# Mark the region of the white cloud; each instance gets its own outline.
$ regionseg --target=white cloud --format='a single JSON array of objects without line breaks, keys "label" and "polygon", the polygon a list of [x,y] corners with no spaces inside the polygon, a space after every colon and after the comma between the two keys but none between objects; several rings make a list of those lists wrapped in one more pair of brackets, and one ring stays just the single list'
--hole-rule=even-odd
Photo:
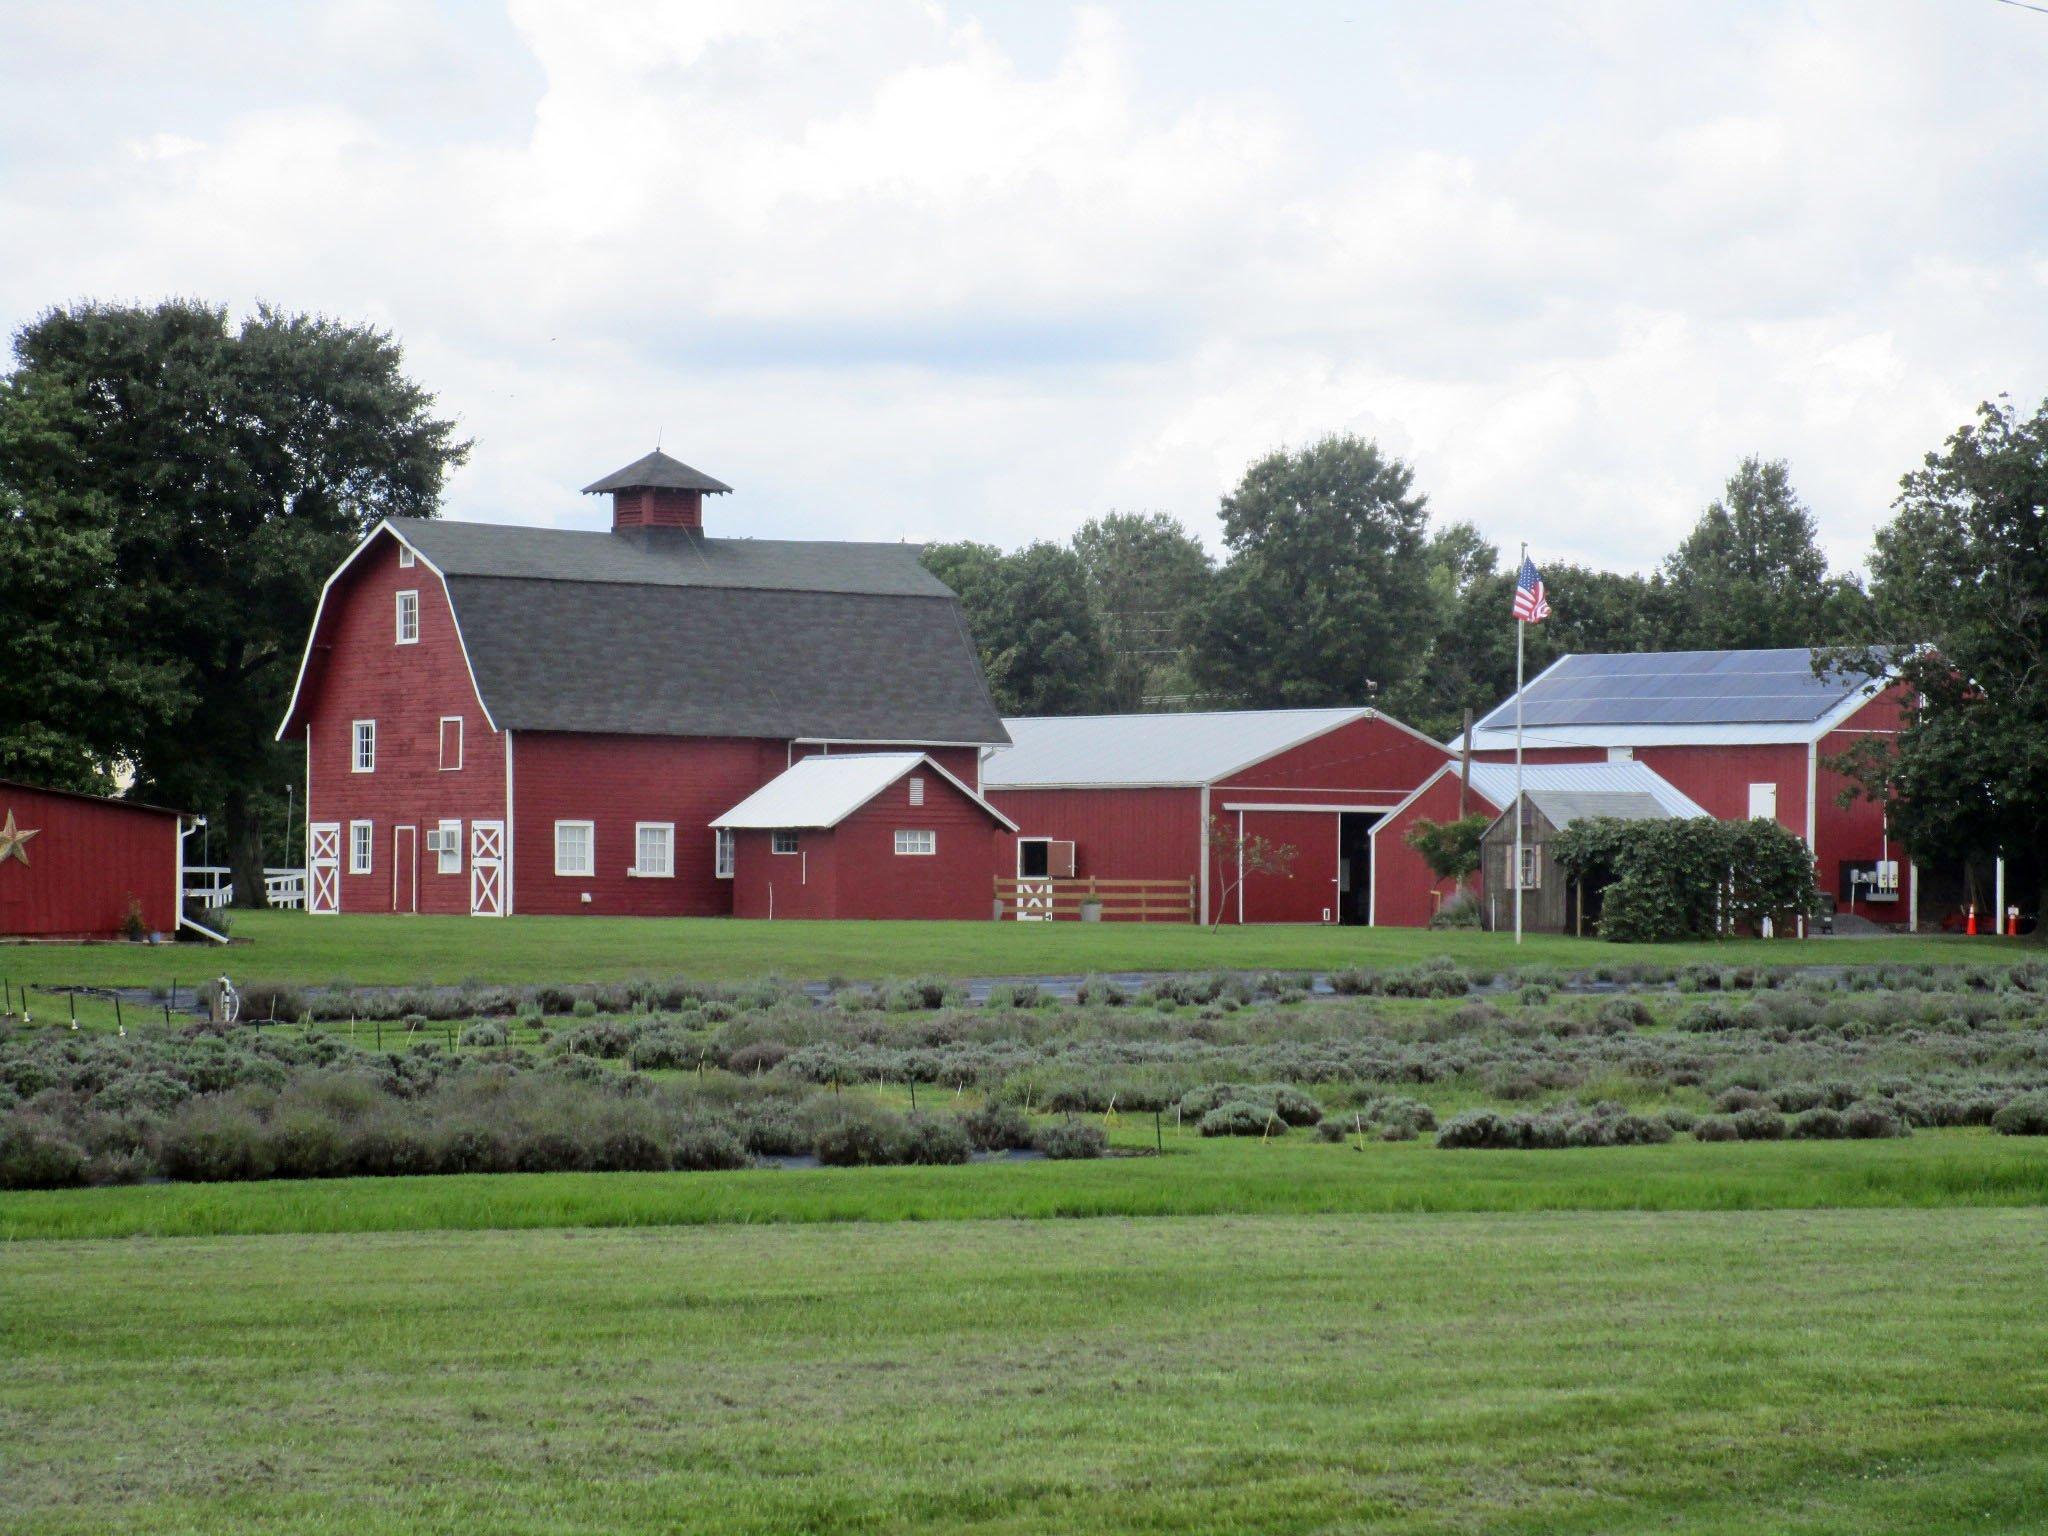
[{"label": "white cloud", "polygon": [[2048,393],[2048,243],[2040,70],[2048,61],[2048,19],[1845,0],[1680,12],[1596,1],[1539,10],[1502,3],[1351,15],[817,3],[516,0],[502,13],[339,0],[324,7],[217,12],[211,28],[153,6],[0,12],[0,318],[16,323],[52,301],[190,293],[374,319],[405,339],[413,367],[479,440],[449,499],[455,515],[560,522],[597,516],[573,492],[654,438],[741,488],[717,515],[730,528],[845,536],[1056,536],[1109,505],[1170,508],[1200,527],[1251,456],[1333,430],[1366,431],[1411,460],[1438,510],[1561,557],[1645,566],[1662,556],[1744,453],[1788,457],[1839,561],[1857,561],[1902,472],[1988,395]]}]

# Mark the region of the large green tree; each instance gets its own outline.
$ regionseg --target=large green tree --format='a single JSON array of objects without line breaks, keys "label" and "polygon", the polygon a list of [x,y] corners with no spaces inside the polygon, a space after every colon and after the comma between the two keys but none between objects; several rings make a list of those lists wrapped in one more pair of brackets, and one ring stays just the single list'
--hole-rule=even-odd
[{"label": "large green tree", "polygon": [[1191,689],[1186,669],[1188,637],[1212,574],[1212,563],[1199,541],[1169,514],[1112,512],[1085,522],[1071,541],[1084,570],[1087,593],[1110,658],[1106,707],[1128,712],[1182,700]]},{"label": "large green tree", "polygon": [[1892,655],[1920,700],[1894,744],[1871,739],[1849,757],[1867,793],[1889,797],[1889,816],[1908,846],[1935,856],[2021,855],[2048,876],[2048,402],[2028,417],[2004,400],[1989,404],[1903,480],[1893,520],[1876,534],[1872,591],[1882,632],[1922,648]]},{"label": "large green tree", "polygon": [[[385,515],[435,515],[444,477],[469,447],[433,411],[433,397],[404,376],[398,343],[378,330],[263,308],[238,323],[219,307],[177,300],[152,307],[86,304],[50,311],[16,333],[13,369],[0,396],[0,469],[15,547],[54,552],[42,564],[82,590],[117,595],[95,607],[95,634],[112,659],[106,685],[61,718],[53,697],[39,716],[45,728],[70,738],[39,750],[131,761],[141,793],[219,816],[241,899],[262,902],[262,808],[302,771],[302,751],[272,744],[323,579],[357,539]],[[0,672],[34,664],[33,640],[0,633]]]},{"label": "large green tree", "polygon": [[989,545],[971,542],[933,544],[923,549],[923,564],[958,594],[996,706],[1005,715],[1049,715],[1082,713],[1107,707],[1111,662],[1089,601],[1086,574],[1081,558],[1071,549],[1041,541],[1007,554]]},{"label": "large green tree", "polygon": [[1414,490],[1410,467],[1356,436],[1331,436],[1297,452],[1276,452],[1254,463],[1220,508],[1229,560],[1217,574],[1197,622],[1192,666],[1198,682],[1219,699],[1254,708],[1358,703],[1404,682],[1424,658],[1434,611],[1425,547],[1426,498]]},{"label": "large green tree", "polygon": [[1786,462],[1747,457],[1663,568],[1675,600],[1673,645],[1693,649],[1796,647],[1860,638],[1865,618],[1863,590],[1850,578],[1832,576],[1819,545],[1815,520],[1793,490]]}]

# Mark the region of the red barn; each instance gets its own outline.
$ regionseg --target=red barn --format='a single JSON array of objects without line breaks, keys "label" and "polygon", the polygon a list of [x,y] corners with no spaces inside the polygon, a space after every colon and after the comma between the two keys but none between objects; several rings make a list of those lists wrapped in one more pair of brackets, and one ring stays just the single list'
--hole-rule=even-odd
[{"label": "red barn", "polygon": [[843,754],[805,758],[713,822],[732,837],[734,915],[763,918],[988,918],[992,909],[991,871],[1000,867],[1016,829],[1014,823],[925,753]]},{"label": "red barn", "polygon": [[[1915,871],[1889,834],[1882,807],[1859,797],[1846,809],[1835,802],[1850,781],[1828,764],[1854,743],[1897,734],[1903,687],[1883,676],[1836,672],[1816,677],[1809,649],[1566,655],[1528,683],[1521,694],[1525,764],[1636,763],[1710,814],[1723,819],[1769,817],[1800,836],[1815,856],[1819,886],[1843,911],[1913,926]],[[1425,923],[1433,907],[1429,874],[1390,823],[1379,840],[1378,922]],[[1471,745],[1476,762],[1510,763],[1514,756],[1516,701],[1512,696],[1476,724]],[[1424,815],[1439,821],[1455,816],[1456,778],[1453,774],[1424,787],[1423,796],[1400,812],[1402,828]]]},{"label": "red barn", "polygon": [[198,824],[196,819],[156,806],[0,781],[0,934],[12,937],[83,939],[117,938],[136,930],[155,937],[173,937],[183,924],[213,939],[220,936],[183,920],[183,834]]},{"label": "red barn", "polygon": [[579,531],[414,519],[385,520],[327,581],[280,738],[305,741],[309,911],[718,915],[733,911],[734,848],[714,819],[811,754],[900,749],[924,754],[963,783],[974,784],[983,748],[1006,743],[954,594],[921,566],[916,545],[712,538],[703,531],[703,500],[730,488],[658,451],[585,489],[613,497],[610,531]]},{"label": "red barn", "polygon": [[[1445,746],[1370,708],[1320,709],[1006,719],[1013,746],[993,752],[983,769],[982,788],[994,805],[1018,823],[1016,876],[1193,882],[1200,919],[1250,923],[1367,923],[1372,827],[1449,759]],[[1217,820],[1246,837],[1261,836],[1297,850],[1288,876],[1251,875],[1241,882],[1212,855],[1209,829]]]}]

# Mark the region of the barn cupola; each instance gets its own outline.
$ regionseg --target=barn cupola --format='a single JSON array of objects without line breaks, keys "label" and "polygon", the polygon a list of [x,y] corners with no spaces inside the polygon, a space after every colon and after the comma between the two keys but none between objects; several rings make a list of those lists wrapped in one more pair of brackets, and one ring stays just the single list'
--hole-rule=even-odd
[{"label": "barn cupola", "polygon": [[584,488],[584,494],[609,493],[613,499],[613,531],[658,527],[702,530],[702,500],[705,495],[730,493],[731,487],[657,450]]}]

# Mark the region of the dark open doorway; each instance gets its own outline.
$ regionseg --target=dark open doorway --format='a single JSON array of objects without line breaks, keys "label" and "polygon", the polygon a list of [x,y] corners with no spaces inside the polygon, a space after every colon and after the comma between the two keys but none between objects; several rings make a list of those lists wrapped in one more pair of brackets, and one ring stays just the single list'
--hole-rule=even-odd
[{"label": "dark open doorway", "polygon": [[1360,813],[1346,812],[1339,815],[1339,895],[1338,920],[1342,925],[1361,926],[1370,922],[1371,854],[1370,829],[1383,817],[1380,812]]}]

